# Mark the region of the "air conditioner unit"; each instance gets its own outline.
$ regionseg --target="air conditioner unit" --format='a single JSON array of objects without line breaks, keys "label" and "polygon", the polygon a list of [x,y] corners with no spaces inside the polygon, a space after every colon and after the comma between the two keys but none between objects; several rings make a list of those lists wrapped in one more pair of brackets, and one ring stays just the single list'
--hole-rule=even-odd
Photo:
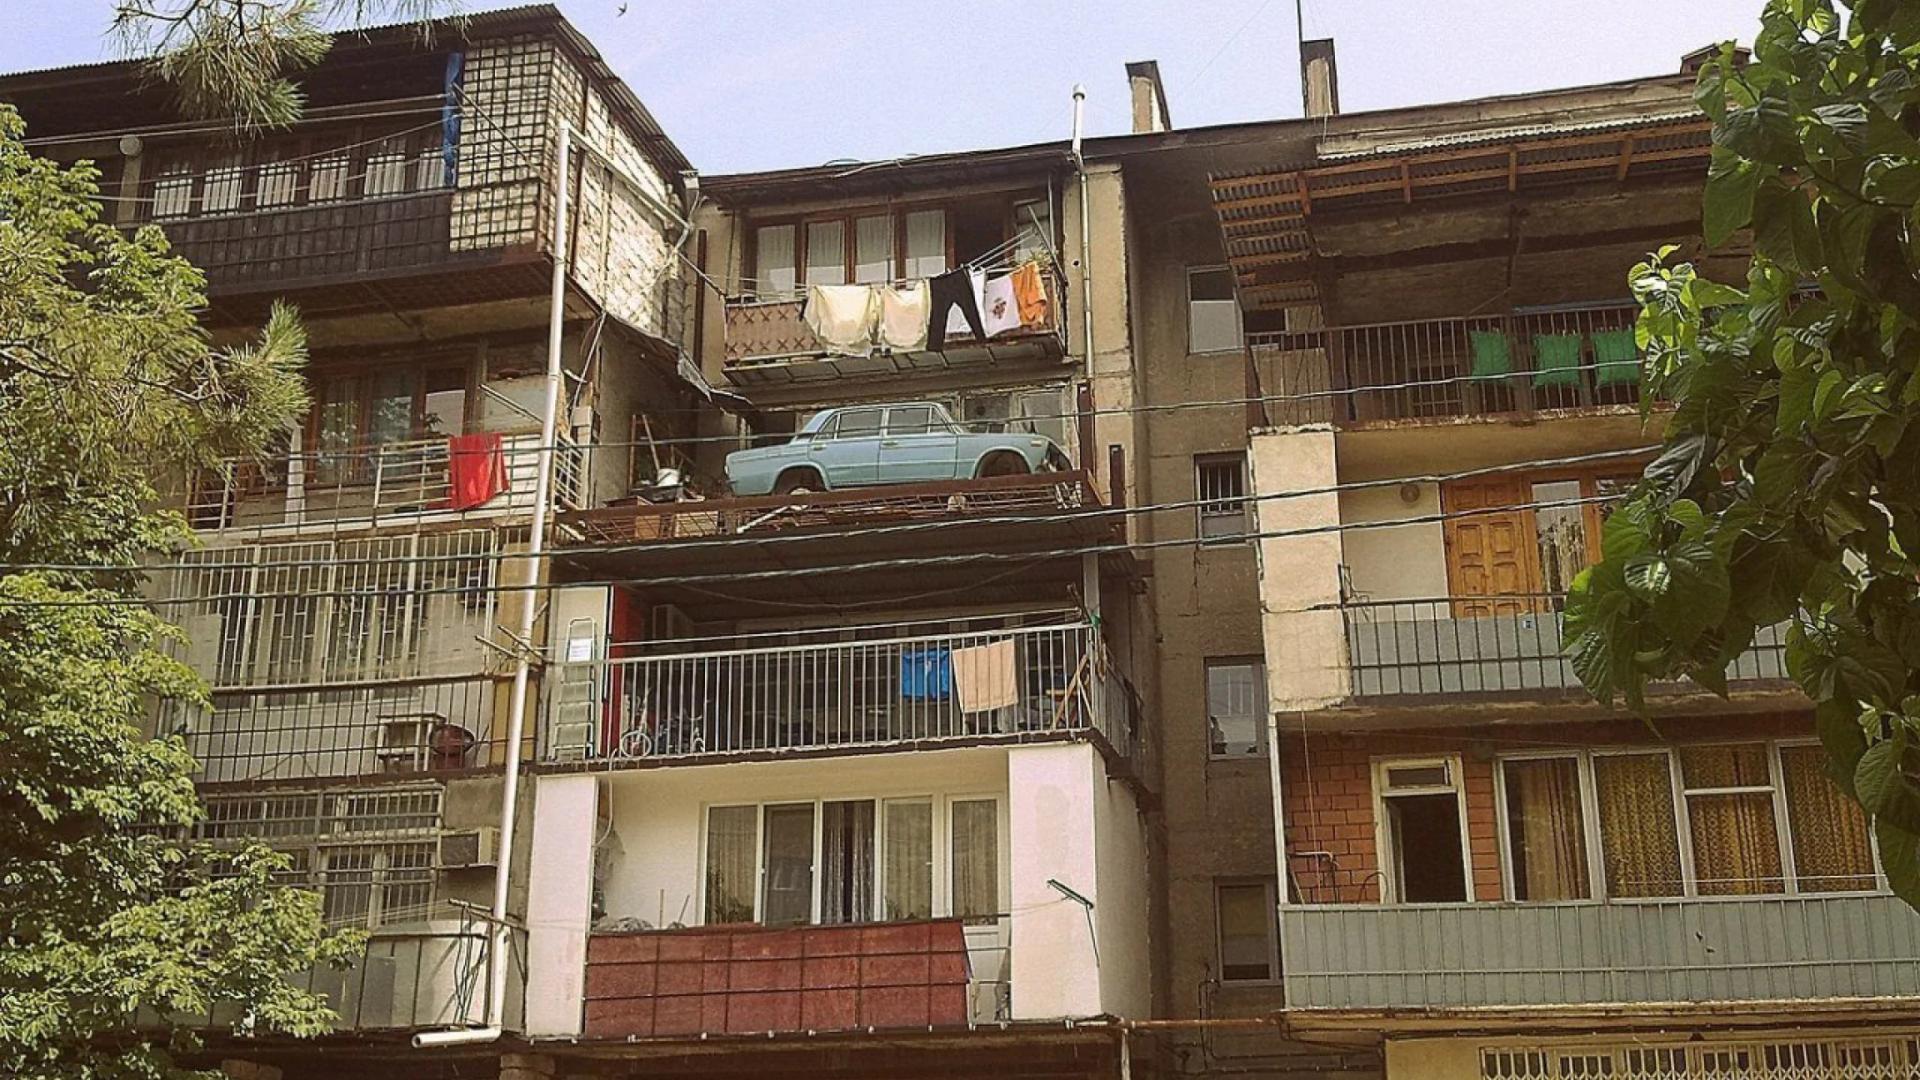
[{"label": "air conditioner unit", "polygon": [[482,827],[470,829],[447,831],[442,834],[439,841],[439,867],[445,870],[493,867],[497,865],[500,833],[497,827]]}]

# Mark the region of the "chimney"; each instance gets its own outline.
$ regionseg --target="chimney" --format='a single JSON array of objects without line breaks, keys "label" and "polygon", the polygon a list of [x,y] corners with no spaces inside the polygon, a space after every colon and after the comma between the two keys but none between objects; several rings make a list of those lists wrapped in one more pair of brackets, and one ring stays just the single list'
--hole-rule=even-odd
[{"label": "chimney", "polygon": [[1301,81],[1305,117],[1322,118],[1340,113],[1334,43],[1332,38],[1302,40],[1300,47]]},{"label": "chimney", "polygon": [[1131,131],[1136,134],[1167,131],[1171,128],[1167,103],[1156,60],[1129,62],[1125,65],[1130,87],[1131,107]]}]

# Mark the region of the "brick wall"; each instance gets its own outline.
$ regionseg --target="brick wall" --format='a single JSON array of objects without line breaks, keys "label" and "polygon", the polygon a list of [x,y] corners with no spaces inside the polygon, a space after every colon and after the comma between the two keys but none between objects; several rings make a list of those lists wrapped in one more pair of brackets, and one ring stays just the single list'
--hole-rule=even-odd
[{"label": "brick wall", "polygon": [[1496,729],[1432,729],[1352,735],[1298,734],[1281,738],[1283,802],[1290,870],[1304,903],[1371,903],[1380,901],[1381,867],[1377,849],[1372,780],[1373,763],[1380,758],[1454,755],[1459,758],[1464,785],[1473,896],[1489,902],[1502,897],[1494,760],[1497,755],[1529,749],[1574,748],[1753,739],[1803,738],[1812,734],[1810,713],[1782,713],[1647,721],[1631,719],[1593,723],[1515,726]]}]

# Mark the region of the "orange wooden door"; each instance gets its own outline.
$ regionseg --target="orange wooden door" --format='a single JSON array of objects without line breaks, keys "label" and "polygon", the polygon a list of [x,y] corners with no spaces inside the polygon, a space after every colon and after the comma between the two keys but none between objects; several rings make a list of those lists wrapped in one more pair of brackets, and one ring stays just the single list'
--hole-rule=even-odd
[{"label": "orange wooden door", "polygon": [[1540,610],[1540,574],[1529,500],[1530,487],[1520,478],[1445,485],[1442,495],[1449,584],[1455,618],[1528,613]]}]

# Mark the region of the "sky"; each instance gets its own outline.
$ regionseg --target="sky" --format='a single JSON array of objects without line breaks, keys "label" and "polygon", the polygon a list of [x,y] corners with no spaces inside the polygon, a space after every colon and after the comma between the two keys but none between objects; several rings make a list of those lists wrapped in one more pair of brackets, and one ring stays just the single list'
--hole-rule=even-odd
[{"label": "sky", "polygon": [[[1299,116],[1294,3],[1289,0],[827,0],[560,0],[559,6],[645,102],[699,171],[714,174],[1023,144],[1068,137],[1073,84],[1086,84],[1089,135],[1124,134],[1130,122],[1125,62],[1157,59],[1175,128]],[[1729,36],[1751,41],[1762,0],[1303,0],[1305,36],[1335,38],[1342,110],[1350,112],[1601,82],[1676,71],[1682,53]],[[0,72],[117,58],[106,30],[114,0],[0,0]],[[465,0],[466,11],[510,5],[511,0]]]}]

